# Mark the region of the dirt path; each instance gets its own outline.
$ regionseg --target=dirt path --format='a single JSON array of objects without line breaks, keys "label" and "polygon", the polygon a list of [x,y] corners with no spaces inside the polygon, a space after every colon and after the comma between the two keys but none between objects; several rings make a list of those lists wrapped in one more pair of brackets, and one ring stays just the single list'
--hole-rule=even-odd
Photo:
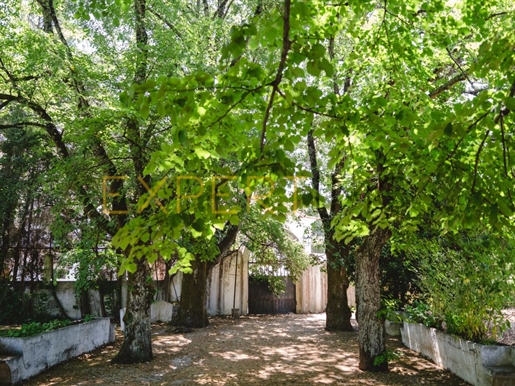
[{"label": "dirt path", "polygon": [[399,350],[401,358],[393,363],[389,373],[375,374],[362,372],[357,369],[358,348],[357,343],[357,333],[324,332],[325,314],[314,315],[291,315],[256,317],[243,317],[238,320],[214,318],[208,328],[185,334],[172,334],[169,325],[156,325],[153,329],[153,343],[155,358],[152,362],[138,365],[112,365],[108,362],[116,353],[123,337],[118,337],[116,343],[57,366],[27,382],[23,385],[112,385],[116,384],[133,385],[320,385],[330,384],[335,385],[468,385],[448,372],[438,369],[430,362],[403,347],[399,339],[388,339],[389,350]]}]

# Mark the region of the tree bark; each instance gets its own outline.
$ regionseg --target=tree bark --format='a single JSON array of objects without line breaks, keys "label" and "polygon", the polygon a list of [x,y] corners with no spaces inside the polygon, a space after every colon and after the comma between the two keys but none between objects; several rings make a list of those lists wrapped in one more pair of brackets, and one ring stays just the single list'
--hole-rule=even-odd
[{"label": "tree bark", "polygon": [[349,248],[339,248],[341,245],[332,239],[333,232],[329,232],[329,240],[326,240],[326,245],[325,249],[327,260],[327,294],[326,325],[325,329],[329,331],[354,331],[350,320],[351,316],[351,311],[348,302],[347,290],[349,286],[349,282],[346,270],[342,263],[342,259],[346,258],[349,252]]},{"label": "tree bark", "polygon": [[183,274],[181,291],[179,312],[176,323],[181,326],[195,328],[202,328],[209,325],[207,310],[206,306],[207,298],[207,280],[213,264],[208,262],[201,261],[197,257],[192,263],[193,272],[190,274]]},{"label": "tree bark", "polygon": [[218,247],[220,252],[215,260],[207,262],[196,258],[192,263],[193,274],[183,274],[180,300],[179,303],[179,312],[176,321],[177,325],[194,328],[202,328],[209,325],[207,310],[206,306],[208,293],[207,285],[209,275],[213,267],[231,254],[230,247],[234,242],[239,231],[239,226],[234,226],[226,223],[226,233],[218,243]]},{"label": "tree bark", "polygon": [[154,297],[154,290],[152,280],[148,280],[151,273],[150,267],[146,260],[136,260],[137,267],[136,272],[128,275],[128,299],[127,310],[124,317],[125,327],[125,338],[119,352],[112,361],[114,363],[122,363],[126,364],[152,361],[153,356],[152,352],[151,335],[150,307]]},{"label": "tree bark", "polygon": [[341,210],[341,205],[339,201],[341,192],[341,188],[338,179],[338,175],[343,165],[344,159],[336,165],[331,177],[331,193],[330,212],[320,201],[320,171],[318,165],[316,146],[313,135],[313,130],[310,130],[307,138],[309,156],[312,175],[312,185],[317,193],[317,210],[323,225],[325,247],[325,251],[327,262],[327,292],[328,300],[326,308],[326,325],[325,329],[329,331],[354,331],[350,321],[351,313],[348,303],[347,291],[349,284],[348,276],[344,265],[343,260],[348,258],[350,248],[341,242],[334,241],[334,230],[331,224],[333,219]]},{"label": "tree bark", "polygon": [[[391,234],[389,230],[377,228],[374,232],[365,238],[362,244],[357,250],[356,263],[356,271],[357,283],[356,287],[357,303],[357,316],[359,327],[359,370],[378,372],[388,370],[388,364],[385,357],[381,358],[386,352],[384,321],[378,314],[381,308],[380,285],[381,273],[379,265],[379,261],[381,253]],[[377,360],[383,359],[381,363],[373,363]]]}]

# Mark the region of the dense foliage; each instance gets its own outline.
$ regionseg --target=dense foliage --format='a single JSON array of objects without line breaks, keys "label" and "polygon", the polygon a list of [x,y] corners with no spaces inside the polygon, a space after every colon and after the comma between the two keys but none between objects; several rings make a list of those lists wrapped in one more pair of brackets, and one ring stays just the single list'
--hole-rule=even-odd
[{"label": "dense foliage", "polygon": [[481,233],[475,232],[466,234],[461,233],[453,237],[443,237],[420,240],[412,246],[411,254],[420,261],[418,273],[433,324],[438,327],[476,342],[482,341],[491,333],[494,338],[505,329],[509,327],[502,312],[512,301],[515,290],[515,284],[513,280],[513,267],[515,263],[514,245],[512,241]]}]

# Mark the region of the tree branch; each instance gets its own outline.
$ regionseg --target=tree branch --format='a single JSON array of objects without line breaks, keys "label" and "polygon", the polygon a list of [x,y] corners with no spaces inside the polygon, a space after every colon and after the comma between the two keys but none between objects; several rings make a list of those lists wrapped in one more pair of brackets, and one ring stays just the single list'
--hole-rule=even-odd
[{"label": "tree branch", "polygon": [[[501,116],[507,116],[511,111],[508,107],[506,107],[502,109],[501,110],[498,115],[495,119],[495,123],[499,123]],[[509,97],[512,98],[515,96],[515,80],[514,80],[510,89]]]},{"label": "tree branch", "polygon": [[490,130],[487,130],[483,139],[476,153],[475,160],[474,171],[474,175],[473,182],[471,188],[471,194],[475,193],[474,192],[477,178],[477,171],[479,162],[480,154],[488,137],[490,133]]},{"label": "tree branch", "polygon": [[262,126],[261,138],[260,145],[260,150],[262,154],[263,152],[265,143],[267,124],[270,114],[271,109],[274,101],[275,95],[278,91],[278,87],[282,79],[283,72],[285,67],[286,63],[287,56],[291,45],[289,38],[290,24],[290,16],[291,0],[285,0],[285,12],[283,18],[283,43],[280,62],[278,68],[274,81],[272,83],[272,87],[273,87],[265,113]]},{"label": "tree branch", "polygon": [[[294,106],[295,106],[301,110],[322,116],[337,119],[342,119],[342,117],[340,116],[335,115],[322,112],[313,109],[308,107],[305,107],[299,104],[294,101],[289,102]],[[286,99],[286,97],[284,93],[278,88],[277,91],[278,94],[285,99]]]},{"label": "tree branch", "polygon": [[[219,1],[219,4],[216,10],[213,14],[212,19],[214,19],[217,17],[219,17],[221,19],[223,19],[225,12],[225,7],[228,1],[229,0],[221,0],[223,1]],[[231,4],[232,2],[232,0],[231,0]]]},{"label": "tree branch", "polygon": [[28,99],[22,96],[15,96],[8,94],[0,94],[0,100],[11,101],[15,101],[27,107],[33,111],[40,118],[45,122],[46,122],[43,126],[52,139],[55,145],[58,149],[60,153],[63,158],[67,158],[69,155],[68,149],[65,145],[61,134],[54,123],[51,117],[44,108],[35,102]]},{"label": "tree branch", "polygon": [[450,51],[447,47],[446,50],[448,54],[451,59],[456,65],[460,71],[461,73],[469,83],[471,85],[472,89],[475,89],[473,82],[470,80],[467,74],[462,68],[459,63],[452,55],[451,51]]},{"label": "tree branch", "polygon": [[160,20],[181,39],[183,39],[183,37],[182,35],[179,31],[172,23],[167,20],[161,15],[156,12],[153,8],[148,8],[148,11],[154,15]]},{"label": "tree branch", "polygon": [[462,73],[455,76],[455,77],[451,79],[447,82],[430,93],[429,94],[430,99],[434,99],[444,92],[450,89],[451,88],[456,84],[467,79],[464,73]]},{"label": "tree branch", "polygon": [[513,11],[505,11],[492,14],[488,16],[485,20],[486,21],[487,21],[493,18],[500,16],[507,15],[511,13],[514,13],[515,11],[511,10]]},{"label": "tree branch", "polygon": [[313,129],[309,130],[307,140],[309,159],[311,168],[312,176],[312,186],[316,193],[316,198],[317,210],[325,228],[328,222],[330,222],[330,217],[328,212],[325,206],[321,205],[320,200],[320,170],[318,164],[317,156],[316,147],[313,135]]},{"label": "tree branch", "polygon": [[504,125],[504,119],[502,115],[501,114],[500,119],[501,134],[502,142],[503,157],[504,173],[507,178],[508,176],[507,156],[508,158],[509,156],[509,151],[507,155],[506,144],[505,134]]}]

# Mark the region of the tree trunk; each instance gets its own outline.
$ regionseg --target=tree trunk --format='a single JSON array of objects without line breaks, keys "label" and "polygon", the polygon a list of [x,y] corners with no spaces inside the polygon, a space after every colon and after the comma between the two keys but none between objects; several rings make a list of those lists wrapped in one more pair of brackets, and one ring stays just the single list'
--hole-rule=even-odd
[{"label": "tree trunk", "polygon": [[105,298],[106,292],[104,286],[103,280],[102,279],[98,279],[97,281],[97,285],[99,294],[99,299],[100,313],[102,317],[106,317],[107,315],[106,309],[105,306]]},{"label": "tree trunk", "polygon": [[239,231],[239,226],[234,226],[226,223],[226,229],[225,234],[217,244],[219,251],[217,258],[210,262],[202,261],[197,257],[192,263],[192,274],[183,274],[180,300],[179,305],[179,312],[176,321],[177,325],[194,328],[202,328],[208,326],[209,324],[206,306],[207,300],[207,289],[208,277],[213,267],[231,254],[230,247],[234,242]]},{"label": "tree trunk", "polygon": [[148,280],[151,274],[149,265],[145,259],[136,261],[137,267],[135,273],[129,274],[128,281],[128,302],[124,318],[125,326],[125,338],[119,352],[112,361],[114,363],[122,363],[127,364],[134,363],[147,362],[153,359],[151,337],[150,307],[154,297],[154,290],[152,280]]},{"label": "tree trunk", "polygon": [[82,289],[80,293],[80,304],[81,318],[84,318],[86,315],[91,314],[91,309],[90,302],[89,293],[87,289]]},{"label": "tree trunk", "polygon": [[179,311],[177,319],[177,324],[182,326],[194,328],[202,328],[208,326],[209,324],[206,306],[207,296],[207,288],[208,276],[213,264],[208,262],[201,261],[197,258],[192,263],[193,272],[190,274],[183,274],[180,301]]},{"label": "tree trunk", "polygon": [[[381,273],[379,265],[379,261],[382,250],[391,235],[389,229],[383,229],[377,228],[375,232],[364,238],[362,245],[358,248],[356,259],[356,268],[357,284],[356,288],[357,300],[357,316],[359,327],[359,369],[366,371],[388,371],[388,364],[385,357],[381,358],[386,353],[384,321],[378,314],[381,308],[380,289],[380,283]],[[382,363],[374,363],[376,359]]]},{"label": "tree trunk", "polygon": [[331,177],[331,198],[330,213],[327,209],[320,201],[320,171],[318,166],[316,145],[313,135],[313,130],[310,130],[307,138],[310,163],[312,174],[312,187],[316,190],[317,210],[323,225],[325,244],[325,252],[327,260],[327,292],[328,300],[326,310],[326,325],[325,329],[331,331],[354,331],[350,322],[351,312],[348,304],[347,291],[349,282],[346,270],[342,260],[348,258],[349,250],[350,246],[345,246],[333,239],[334,233],[332,222],[335,216],[342,211],[340,202],[341,188],[338,177],[342,168],[344,163],[344,158],[336,165]]},{"label": "tree trunk", "polygon": [[[327,260],[327,293],[326,324],[325,329],[329,331],[354,331],[350,321],[351,315],[351,311],[348,303],[347,290],[349,286],[349,282],[346,270],[341,260],[348,255],[348,248],[338,248],[333,245],[337,242],[332,239],[332,232],[327,236],[331,239],[327,240],[325,249]],[[339,255],[344,252],[344,256]]]}]

